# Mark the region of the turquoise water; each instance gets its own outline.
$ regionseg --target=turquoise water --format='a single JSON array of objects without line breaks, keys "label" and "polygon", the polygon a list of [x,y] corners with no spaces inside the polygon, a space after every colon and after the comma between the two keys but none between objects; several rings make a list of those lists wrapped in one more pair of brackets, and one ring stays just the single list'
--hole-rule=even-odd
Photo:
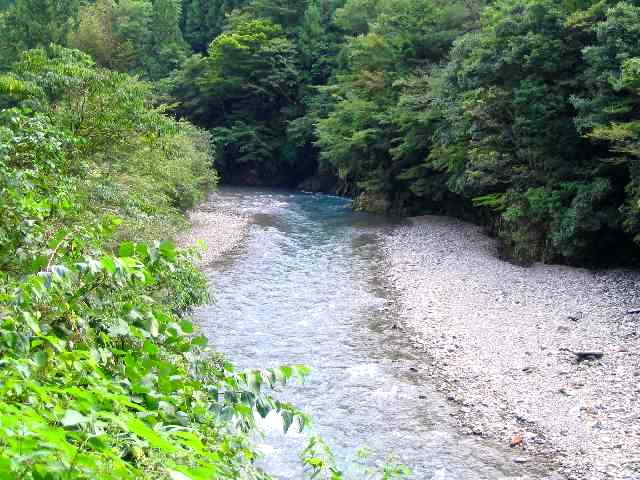
[{"label": "turquoise water", "polygon": [[[423,359],[411,347],[404,333],[395,328],[394,293],[385,276],[385,261],[377,244],[395,225],[394,221],[382,217],[352,212],[349,200],[333,196],[244,189],[224,189],[211,198],[214,205],[244,213],[252,218],[250,232],[244,243],[209,268],[216,304],[200,309],[198,316],[213,345],[240,367],[267,367],[285,364],[306,364],[314,370],[305,386],[286,387],[278,396],[292,402],[315,417],[317,430],[333,447],[341,465],[346,469],[360,447],[367,447],[377,452],[368,462],[375,463],[393,455],[412,468],[416,479],[545,479],[532,465],[521,466],[513,462],[517,453],[479,438],[457,434],[446,400],[430,385]],[[305,444],[306,435],[292,432],[284,436],[277,418],[269,417],[261,423],[265,436],[257,440],[265,454],[263,466],[278,479],[303,479],[298,457]]]}]

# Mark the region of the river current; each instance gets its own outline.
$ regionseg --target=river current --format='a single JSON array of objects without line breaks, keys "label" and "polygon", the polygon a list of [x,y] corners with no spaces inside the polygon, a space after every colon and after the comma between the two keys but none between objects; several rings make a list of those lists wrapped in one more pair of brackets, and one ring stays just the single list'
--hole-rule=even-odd
[{"label": "river current", "polygon": [[[394,219],[354,212],[348,199],[325,195],[244,189],[223,189],[211,199],[217,208],[229,209],[251,217],[250,231],[243,243],[208,268],[216,303],[198,310],[198,317],[213,346],[241,368],[276,366],[286,364],[306,364],[313,370],[306,384],[286,386],[278,395],[314,416],[316,431],[332,446],[339,465],[347,471],[362,446],[376,452],[367,462],[374,463],[392,457],[411,468],[415,479],[460,480],[541,479],[546,477],[531,465],[516,464],[517,452],[478,437],[459,434],[451,418],[451,408],[422,371],[425,360],[412,348],[404,332],[397,328],[393,288],[385,277],[385,262],[377,243],[395,227]],[[265,455],[261,465],[277,479],[295,480],[304,478],[298,456],[306,444],[307,434],[291,430],[285,436],[278,418],[269,416],[261,425],[264,435],[257,440]]]}]

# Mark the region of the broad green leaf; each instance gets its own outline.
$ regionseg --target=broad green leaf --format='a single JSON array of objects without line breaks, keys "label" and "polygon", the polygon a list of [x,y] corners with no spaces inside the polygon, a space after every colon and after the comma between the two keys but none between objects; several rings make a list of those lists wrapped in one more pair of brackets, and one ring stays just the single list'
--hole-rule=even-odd
[{"label": "broad green leaf", "polygon": [[89,419],[76,410],[68,409],[61,420],[61,424],[66,427],[73,426],[85,423],[89,421]]},{"label": "broad green leaf", "polygon": [[30,312],[22,312],[22,315],[25,322],[30,329],[36,334],[40,334],[41,332],[40,326],[38,322],[33,316]]},{"label": "broad green leaf", "polygon": [[134,418],[132,418],[127,421],[127,426],[130,431],[149,442],[149,444],[153,447],[169,453],[175,453],[178,449],[173,444],[163,437],[141,420]]},{"label": "broad green leaf", "polygon": [[191,343],[196,346],[200,347],[204,347],[208,344],[208,340],[206,336],[202,335],[201,335],[192,339]]},{"label": "broad green leaf", "polygon": [[119,256],[122,257],[130,257],[134,255],[136,248],[135,244],[132,242],[125,242],[120,245],[119,250]]},{"label": "broad green leaf", "polygon": [[108,272],[112,273],[112,274],[116,272],[116,264],[113,258],[109,256],[106,256],[102,257],[101,262],[103,266]]},{"label": "broad green leaf", "polygon": [[180,326],[184,333],[193,333],[194,329],[193,323],[190,321],[186,319],[185,319],[180,322]]}]

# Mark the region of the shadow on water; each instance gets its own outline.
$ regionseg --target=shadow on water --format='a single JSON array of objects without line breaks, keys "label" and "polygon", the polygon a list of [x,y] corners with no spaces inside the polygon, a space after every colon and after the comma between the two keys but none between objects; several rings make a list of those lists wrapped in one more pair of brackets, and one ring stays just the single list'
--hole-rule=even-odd
[{"label": "shadow on water", "polygon": [[[315,417],[317,431],[330,442],[342,466],[355,457],[357,447],[368,447],[378,452],[375,462],[395,454],[400,461],[413,469],[415,479],[542,479],[546,476],[532,465],[522,466],[514,463],[515,453],[478,438],[458,434],[450,418],[451,410],[445,399],[430,385],[429,378],[422,372],[423,360],[412,348],[406,334],[394,328],[397,318],[393,289],[385,277],[385,261],[377,243],[400,221],[351,211],[349,200],[331,196],[245,189],[219,191],[213,200],[216,204],[250,216],[253,220],[250,232],[244,244],[211,267],[210,275],[217,303],[201,309],[198,316],[213,345],[241,367],[267,367],[290,363],[310,365],[314,373],[305,385],[288,387],[280,395]],[[283,436],[278,418],[268,417],[262,424],[265,435],[259,441],[265,454],[264,467],[278,479],[303,479],[298,457],[305,444],[305,434],[290,433]]]}]

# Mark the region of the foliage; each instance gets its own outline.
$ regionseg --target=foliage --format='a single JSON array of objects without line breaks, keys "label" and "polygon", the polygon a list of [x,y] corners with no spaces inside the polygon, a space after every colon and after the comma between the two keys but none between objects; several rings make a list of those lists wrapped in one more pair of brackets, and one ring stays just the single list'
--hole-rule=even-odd
[{"label": "foliage", "polygon": [[[264,414],[273,409],[292,417],[298,412],[260,392],[261,384],[279,382],[306,371],[296,367],[235,373],[229,365],[218,365],[206,354],[204,338],[187,318],[176,315],[162,305],[164,284],[176,285],[175,271],[184,260],[169,242],[151,248],[143,244],[123,243],[117,255],[83,256],[70,263],[65,246],[57,246],[46,267],[15,282],[10,277],[2,284],[2,348],[3,364],[0,422],[3,469],[8,478],[266,478],[250,464],[255,455],[242,432],[252,425],[254,409]],[[63,241],[74,242],[74,236]]]},{"label": "foliage", "polygon": [[91,54],[99,65],[123,72],[138,74],[148,79],[156,80],[166,76],[181,65],[187,56],[188,46],[183,39],[180,27],[182,16],[180,0],[100,0],[84,4],[76,0],[67,1],[41,0],[18,0],[0,15],[0,25],[5,40],[0,47],[0,70],[6,70],[24,50],[39,47],[47,47],[52,44],[74,47]]},{"label": "foliage", "polygon": [[[266,390],[308,374],[306,367],[294,366],[239,372],[205,346],[207,341],[188,317],[192,307],[208,300],[207,278],[192,265],[192,252],[178,250],[170,241],[138,242],[139,234],[130,223],[160,223],[167,211],[150,202],[163,200],[176,209],[191,207],[211,182],[202,182],[210,162],[207,137],[190,125],[172,120],[150,105],[148,86],[130,77],[96,68],[86,54],[57,47],[27,51],[0,84],[3,104],[14,105],[0,112],[0,329],[0,477],[32,479],[143,479],[268,478],[252,463],[257,456],[246,433],[254,427],[256,414],[281,413],[287,429],[295,422],[301,429],[309,419],[292,406],[271,397]],[[149,207],[144,222],[128,204],[132,195]]]},{"label": "foliage", "polygon": [[321,437],[314,435],[309,439],[309,443],[301,455],[302,461],[307,468],[311,479],[342,480],[350,479],[383,480],[403,479],[412,474],[409,468],[390,460],[376,467],[366,466],[373,452],[364,448],[358,450],[356,458],[347,466],[345,471],[339,469],[330,448]]},{"label": "foliage", "polygon": [[191,47],[195,52],[202,53],[206,52],[209,44],[219,35],[223,32],[226,16],[232,12],[234,8],[240,7],[246,3],[244,0],[182,0],[182,7],[181,29],[185,39],[189,42]]},{"label": "foliage", "polygon": [[59,1],[55,0],[15,0],[4,13],[0,13],[0,30],[4,39],[0,45],[0,71],[5,70],[17,57],[23,50],[54,43],[64,43],[68,34],[74,27],[78,14],[80,2],[76,0]]},{"label": "foliage", "polygon": [[[397,213],[450,213],[483,223],[503,241],[506,255],[521,261],[545,260],[585,264],[609,261],[599,256],[619,246],[637,259],[640,239],[640,180],[638,176],[639,7],[637,0],[453,0],[118,0],[98,0],[84,4],[43,0],[17,0],[0,7],[0,25],[9,41],[0,46],[0,69],[6,71],[24,48],[47,47],[50,42],[74,46],[92,55],[99,66],[157,81],[154,88],[175,114],[209,130],[224,182],[294,187],[311,175],[333,176],[337,192],[383,200],[378,203]],[[4,76],[0,83],[17,97],[18,91],[43,87]]]},{"label": "foliage", "polygon": [[326,89],[335,99],[330,111],[317,122],[319,155],[360,192],[384,194],[395,211],[416,213],[421,211],[454,212],[486,223],[502,239],[506,254],[521,261],[542,259],[547,261],[596,262],[598,250],[628,246],[624,231],[638,235],[638,183],[634,159],[637,155],[637,43],[638,7],[631,3],[551,2],[545,0],[454,3],[398,1],[367,4],[354,0],[336,12],[336,23],[358,36],[347,40],[339,57],[343,60]]},{"label": "foliage", "polygon": [[635,237],[636,241],[640,240],[640,180],[637,160],[640,155],[640,124],[637,116],[640,81],[640,42],[637,36],[640,17],[640,6],[625,2],[621,2],[606,11],[603,18],[593,24],[591,29],[596,35],[595,42],[583,51],[588,67],[587,74],[587,92],[580,96],[576,95],[573,99],[573,103],[577,110],[576,125],[580,131],[599,145],[606,144],[608,152],[602,154],[603,160],[628,183],[618,186],[625,189],[624,203],[620,208],[624,229]]},{"label": "foliage", "polygon": [[78,175],[83,174],[82,190],[87,201],[87,210],[97,216],[120,215],[124,220],[123,230],[139,239],[154,239],[162,232],[171,235],[171,225],[178,229],[182,222],[181,212],[195,205],[215,179],[211,166],[210,140],[206,133],[184,122],[177,122],[163,115],[162,108],[152,107],[150,86],[127,75],[97,68],[86,54],[58,47],[27,51],[6,78],[21,88],[5,89],[9,103],[38,112],[53,124],[72,135]]},{"label": "foliage", "polygon": [[195,57],[186,64],[184,69],[175,79],[174,94],[179,94],[184,99],[179,112],[193,117],[206,126],[215,127],[213,131],[218,161],[217,166],[229,180],[238,178],[245,183],[252,183],[252,178],[265,181],[282,174],[282,168],[292,165],[275,165],[271,160],[282,156],[285,148],[282,137],[277,136],[276,131],[285,129],[287,116],[286,107],[296,99],[299,73],[293,45],[285,36],[280,26],[267,20],[244,21],[240,18],[232,29],[217,37],[210,45],[207,57]]},{"label": "foliage", "polygon": [[70,33],[69,40],[70,45],[91,55],[98,65],[114,70],[124,72],[144,72],[144,60],[152,44],[151,31],[152,5],[148,2],[125,0],[118,2],[111,0],[98,0],[94,3],[83,5],[80,9],[77,29]]},{"label": "foliage", "polygon": [[[416,187],[404,182],[417,172],[410,164],[424,160],[427,137],[433,134],[433,126],[418,135],[409,131],[415,128],[417,117],[422,112],[409,111],[409,102],[420,101],[420,109],[430,101],[417,98],[428,96],[421,83],[415,98],[409,100],[408,89],[420,78],[442,61],[457,35],[474,23],[477,12],[473,2],[417,2],[388,0],[375,2],[375,7],[366,8],[359,2],[347,2],[344,7],[336,12],[336,22],[344,28],[360,35],[348,39],[341,52],[341,63],[333,85],[324,88],[334,94],[335,104],[332,111],[317,123],[318,144],[321,158],[335,167],[339,176],[352,182],[360,191],[382,193],[393,198],[398,210],[403,210],[403,191]],[[348,24],[349,19],[367,23],[366,28]],[[427,112],[424,117],[434,117],[433,112]]]}]

